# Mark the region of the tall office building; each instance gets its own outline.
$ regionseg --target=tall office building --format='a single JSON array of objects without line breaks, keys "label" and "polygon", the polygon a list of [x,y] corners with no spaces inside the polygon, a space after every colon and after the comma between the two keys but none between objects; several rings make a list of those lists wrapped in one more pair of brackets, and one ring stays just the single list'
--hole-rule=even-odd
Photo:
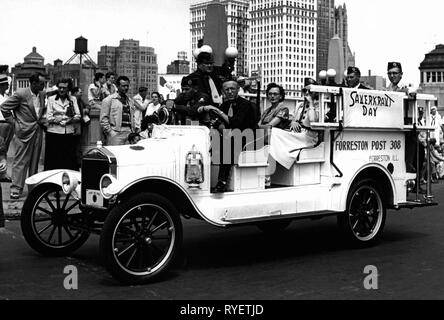
[{"label": "tall office building", "polygon": [[317,68],[316,75],[318,75],[321,70],[327,70],[328,62],[329,41],[334,37],[335,27],[335,5],[334,0],[318,0],[318,11],[317,34]]},{"label": "tall office building", "polygon": [[344,67],[355,66],[355,57],[350,48],[348,41],[348,18],[346,4],[335,7],[335,0],[317,0],[318,4],[317,50],[317,69],[316,74],[318,75],[321,70],[328,70],[328,55],[329,41],[337,35],[342,41],[342,44],[344,56]]},{"label": "tall office building", "polygon": [[100,68],[105,68],[118,74],[127,76],[130,80],[130,95],[134,95],[138,93],[138,88],[144,86],[148,88],[149,92],[157,91],[157,77],[158,73],[157,56],[153,47],[140,46],[139,41],[131,39],[122,39],[118,47],[102,46],[98,54],[98,64]]},{"label": "tall office building", "polygon": [[335,33],[341,38],[343,42],[344,58],[345,59],[344,63],[345,67],[351,66],[355,66],[355,57],[350,48],[348,41],[348,20],[347,9],[345,4],[338,6],[335,10]]},{"label": "tall office building", "polygon": [[302,89],[305,77],[315,78],[316,66],[317,18],[317,0],[251,0],[250,13],[251,17],[250,28],[250,70],[262,69],[263,90],[268,83],[274,82],[282,85],[287,91],[289,96],[300,96],[299,91]]},{"label": "tall office building", "polygon": [[[238,75],[248,75],[248,16],[249,0],[221,0],[220,3],[224,4],[227,16],[227,25],[228,45],[237,48],[239,55],[236,63],[235,70]],[[214,1],[203,1],[190,6],[191,20],[190,24],[191,40],[191,54],[198,46],[198,41],[204,39],[205,44],[204,34],[206,15],[206,10],[209,3]],[[192,68],[194,69],[197,67],[193,59]]]}]

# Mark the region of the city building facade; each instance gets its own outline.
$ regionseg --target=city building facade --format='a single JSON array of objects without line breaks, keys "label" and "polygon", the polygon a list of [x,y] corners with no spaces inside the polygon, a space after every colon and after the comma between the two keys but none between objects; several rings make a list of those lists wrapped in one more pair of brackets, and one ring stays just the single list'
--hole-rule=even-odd
[{"label": "city building facade", "polygon": [[80,68],[80,63],[64,64],[61,59],[54,60],[54,65],[48,66],[48,75],[51,85],[55,85],[58,79],[72,79],[73,86],[82,88],[84,102],[88,100],[88,88],[91,83],[93,83],[95,73],[98,72],[106,73],[108,69],[99,68],[88,60],[82,61],[82,68]]},{"label": "city building facade", "polygon": [[328,64],[329,42],[333,37],[338,36],[342,41],[344,65],[346,69],[349,66],[355,66],[355,55],[351,50],[348,41],[348,18],[346,4],[335,7],[335,0],[317,0],[318,4],[318,16],[317,39],[317,75],[322,70],[328,70]]},{"label": "city building facade", "polygon": [[24,58],[24,62],[16,64],[11,70],[12,78],[13,78],[12,85],[13,86],[12,91],[14,92],[18,89],[20,89],[29,87],[29,78],[33,73],[39,72],[47,76],[48,73],[47,66],[44,65],[44,57],[39,54],[36,47],[33,47],[31,52]]},{"label": "city building facade", "polygon": [[281,84],[287,91],[289,96],[297,97],[301,95],[300,91],[303,86],[305,77],[315,78],[317,59],[316,53],[317,35],[317,0],[251,0],[250,15],[250,71],[261,69],[262,79],[262,90],[269,83],[273,82]]},{"label": "city building facade", "polygon": [[118,47],[106,46],[102,46],[98,54],[98,63],[99,67],[109,71],[115,72],[118,76],[122,75],[127,76],[130,80],[130,87],[129,94],[134,95],[138,93],[138,88],[144,86],[148,88],[149,92],[153,92],[157,90],[157,81],[158,71],[157,56],[153,47],[140,46],[139,41],[131,39],[122,39]]},{"label": "city building facade", "polygon": [[317,69],[316,74],[318,75],[321,70],[328,70],[328,65],[329,41],[334,37],[335,27],[335,0],[318,0],[318,10],[317,33]]},{"label": "city building facade", "polygon": [[387,86],[385,77],[376,75],[372,75],[371,71],[370,69],[367,76],[363,75],[361,77],[361,83],[362,83],[368,87],[375,90],[381,90],[381,91],[385,90]]},{"label": "city building facade", "polygon": [[345,4],[335,7],[335,33],[342,39],[343,45],[344,59],[344,64],[346,68],[350,66],[355,66],[355,54],[351,51],[348,40],[348,20],[347,9]]},{"label": "city building facade", "polygon": [[[249,21],[248,16],[249,0],[221,0],[220,3],[224,4],[227,16],[227,24],[228,46],[237,48],[239,54],[236,62],[235,69],[237,75],[248,75],[249,71],[248,56],[248,35]],[[203,1],[191,5],[190,8],[191,19],[190,23],[191,43],[191,54],[198,46],[199,40],[203,39],[204,35],[207,5],[213,1]],[[192,69],[196,69],[196,65],[193,59]]]},{"label": "city building facade", "polygon": [[422,93],[435,95],[438,99],[438,109],[442,115],[444,111],[444,44],[440,44],[435,47],[435,49],[425,55],[425,59],[421,63],[419,67],[420,73],[420,85],[418,91]]},{"label": "city building facade", "polygon": [[190,62],[189,62],[187,57],[187,53],[183,51],[179,52],[178,53],[177,60],[172,61],[170,65],[167,66],[167,74],[189,74],[190,72]]}]

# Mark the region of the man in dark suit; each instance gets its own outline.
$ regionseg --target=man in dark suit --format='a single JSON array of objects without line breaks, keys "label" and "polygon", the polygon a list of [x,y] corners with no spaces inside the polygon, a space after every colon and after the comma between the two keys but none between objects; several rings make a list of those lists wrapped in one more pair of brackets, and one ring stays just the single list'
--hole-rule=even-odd
[{"label": "man in dark suit", "polygon": [[45,95],[43,91],[45,84],[45,76],[39,72],[30,76],[30,87],[25,89],[18,90],[1,105],[1,111],[7,122],[14,123],[16,150],[12,166],[12,174],[11,199],[18,199],[22,193],[24,187],[27,171],[30,177],[38,172],[38,166],[42,145],[42,140],[43,130],[45,123],[44,119],[45,109]]},{"label": "man in dark suit", "polygon": [[[240,87],[236,81],[226,81],[223,85],[223,91],[226,101],[218,108],[211,106],[205,106],[201,107],[207,112],[212,112],[218,116],[223,123],[220,128],[223,135],[223,139],[230,139],[234,136],[234,143],[231,144],[231,150],[223,150],[223,152],[231,152],[230,157],[230,163],[221,162],[218,179],[218,183],[215,189],[216,193],[226,192],[227,182],[231,171],[232,165],[237,164],[239,155],[243,148],[246,144],[254,141],[255,131],[257,127],[256,116],[256,110],[253,104],[249,101],[238,96]],[[244,137],[250,137],[251,141],[244,141]],[[242,139],[241,143],[236,143],[236,139]],[[240,130],[233,134],[234,129]],[[222,160],[229,158],[225,155]],[[221,147],[225,144],[221,142]],[[213,153],[218,151],[213,149]],[[224,130],[229,128],[230,131]]]},{"label": "man in dark suit", "polygon": [[197,70],[189,75],[184,77],[181,84],[184,92],[175,99],[176,111],[180,112],[193,120],[197,120],[204,125],[210,122],[209,114],[205,112],[201,113],[197,112],[198,108],[203,105],[211,105],[217,107],[222,104],[222,84],[220,79],[215,72],[214,65],[214,58],[211,52],[202,52],[196,57]]},{"label": "man in dark suit", "polygon": [[369,90],[370,88],[364,85],[360,82],[361,74],[359,68],[355,67],[348,67],[347,71],[346,82],[348,87],[351,88]]}]

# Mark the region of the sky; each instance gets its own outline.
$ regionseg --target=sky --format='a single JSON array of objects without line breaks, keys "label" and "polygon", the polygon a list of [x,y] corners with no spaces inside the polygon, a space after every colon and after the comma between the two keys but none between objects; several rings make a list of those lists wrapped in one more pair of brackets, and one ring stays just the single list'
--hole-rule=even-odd
[{"label": "sky", "polygon": [[[89,55],[97,62],[97,53],[102,45],[118,46],[121,39],[134,39],[140,41],[140,45],[153,47],[158,56],[159,73],[165,73],[167,64],[176,59],[178,51],[189,51],[190,46],[189,23],[189,7],[191,3],[202,2],[198,0],[37,0],[1,0],[0,39],[0,64],[8,64],[12,66],[23,61],[24,57],[36,46],[38,51],[45,59],[45,63],[51,63],[58,58],[66,61],[73,55],[74,39],[81,35],[88,39]],[[444,0],[336,0],[336,5],[344,3],[347,5],[349,21],[349,43],[352,50],[356,55],[356,64],[365,76],[371,69],[373,74],[385,76],[387,61],[397,61],[402,63],[404,71],[404,82],[419,85],[419,64],[423,61],[425,54],[434,49],[437,44],[444,43],[444,30],[443,24]]]}]

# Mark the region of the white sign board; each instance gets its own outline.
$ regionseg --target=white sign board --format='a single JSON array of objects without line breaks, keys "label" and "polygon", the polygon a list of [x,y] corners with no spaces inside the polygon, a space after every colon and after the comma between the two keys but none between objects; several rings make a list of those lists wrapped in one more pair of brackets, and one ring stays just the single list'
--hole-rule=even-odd
[{"label": "white sign board", "polygon": [[158,85],[159,83],[158,89],[159,93],[163,95],[165,99],[169,99],[174,100],[176,97],[181,91],[181,82],[183,77],[188,75],[168,74],[159,74],[158,77]]},{"label": "white sign board", "polygon": [[402,129],[404,126],[404,93],[377,91],[362,90],[345,88],[343,89],[344,97],[344,127],[367,128],[397,128]]}]

